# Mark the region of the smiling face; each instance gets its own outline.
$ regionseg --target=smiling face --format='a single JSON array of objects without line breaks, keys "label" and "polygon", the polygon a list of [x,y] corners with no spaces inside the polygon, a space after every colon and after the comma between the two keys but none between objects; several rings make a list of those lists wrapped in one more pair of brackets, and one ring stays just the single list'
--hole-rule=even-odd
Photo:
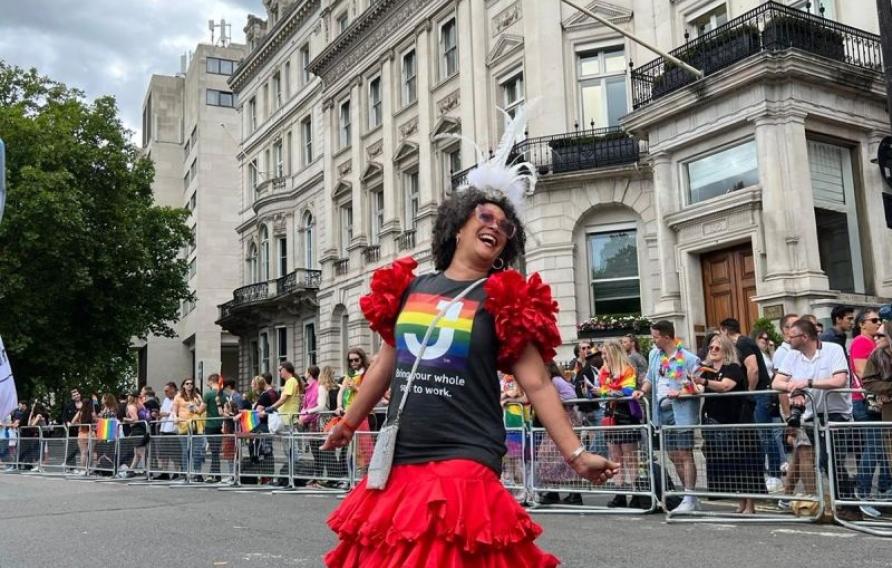
[{"label": "smiling face", "polygon": [[458,233],[456,254],[468,259],[474,264],[484,264],[492,266],[505,248],[510,238],[514,236],[516,229],[513,222],[508,219],[501,207],[491,203],[484,203],[477,206]]}]

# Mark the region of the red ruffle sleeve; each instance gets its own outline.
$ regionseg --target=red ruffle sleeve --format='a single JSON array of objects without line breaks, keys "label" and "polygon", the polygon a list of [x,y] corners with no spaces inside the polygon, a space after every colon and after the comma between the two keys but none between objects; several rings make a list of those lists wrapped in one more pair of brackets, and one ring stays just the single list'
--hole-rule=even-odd
[{"label": "red ruffle sleeve", "polygon": [[545,362],[553,360],[556,354],[556,349],[561,343],[556,317],[559,308],[557,302],[553,300],[550,287],[544,283],[538,273],[531,275],[527,281],[516,270],[507,270],[491,276],[483,286],[488,296],[484,308],[494,317],[496,334],[500,344],[497,362],[500,370],[506,373],[512,373],[514,364],[518,361],[529,343],[533,343]]},{"label": "red ruffle sleeve", "polygon": [[379,333],[384,341],[389,345],[395,346],[395,326],[402,296],[415,277],[414,270],[417,266],[417,262],[411,257],[405,257],[395,260],[390,267],[379,268],[373,273],[370,283],[370,293],[360,298],[360,307],[369,324],[370,329]]}]

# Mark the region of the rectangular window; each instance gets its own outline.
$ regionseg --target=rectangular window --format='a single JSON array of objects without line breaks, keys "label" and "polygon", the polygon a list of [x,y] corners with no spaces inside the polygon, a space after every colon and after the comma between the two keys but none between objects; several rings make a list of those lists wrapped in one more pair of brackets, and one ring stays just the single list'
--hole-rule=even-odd
[{"label": "rectangular window", "polygon": [[307,116],[301,123],[302,150],[303,158],[303,165],[308,166],[313,160],[313,137],[311,117]]},{"label": "rectangular window", "polygon": [[689,190],[687,203],[692,204],[758,184],[759,180],[759,173],[755,141],[749,141],[690,162],[686,164]]},{"label": "rectangular window", "polygon": [[259,183],[259,170],[257,160],[256,158],[249,163],[248,171],[249,177],[249,185],[252,191],[256,191]]},{"label": "rectangular window", "polygon": [[346,100],[339,106],[339,148],[344,148],[350,145],[351,141],[351,115],[350,100]]},{"label": "rectangular window", "polygon": [[418,172],[404,173],[404,193],[405,215],[405,224],[406,230],[410,230],[415,229],[417,216],[419,205],[419,181]]},{"label": "rectangular window", "polygon": [[256,129],[258,124],[257,115],[257,104],[256,97],[252,97],[248,104],[248,125],[249,133],[253,133]]},{"label": "rectangular window", "polygon": [[234,107],[234,96],[232,92],[216,90],[214,89],[207,89],[206,96],[206,103],[211,106]]},{"label": "rectangular window", "polygon": [[317,352],[316,339],[315,324],[309,322],[304,324],[304,343],[305,365],[307,367],[317,364]]},{"label": "rectangular window", "polygon": [[291,62],[287,61],[284,66],[284,72],[283,70],[284,78],[284,83],[285,97],[286,99],[290,98],[291,92]]},{"label": "rectangular window", "polygon": [[301,79],[301,85],[305,85],[309,83],[311,78],[309,67],[310,61],[310,47],[308,43],[302,46],[299,51]]},{"label": "rectangular window", "polygon": [[383,189],[378,189],[370,192],[371,216],[371,232],[370,239],[373,244],[378,244],[380,241],[380,233],[384,223],[384,196]]},{"label": "rectangular window", "polygon": [[213,57],[207,57],[207,73],[225,75],[229,76],[233,74],[235,67],[235,62],[231,60]]},{"label": "rectangular window", "polygon": [[452,18],[440,26],[440,40],[442,52],[441,74],[441,78],[445,79],[457,73],[458,69],[457,35],[456,24],[456,20]]},{"label": "rectangular window", "polygon": [[263,113],[264,119],[269,117],[271,113],[269,93],[269,84],[265,83],[262,88],[262,93]]},{"label": "rectangular window", "polygon": [[260,357],[259,342],[255,340],[250,342],[250,363],[252,376],[256,376],[260,374]]},{"label": "rectangular window", "polygon": [[846,147],[809,140],[808,145],[809,168],[814,199],[820,262],[822,269],[828,277],[830,289],[853,293],[865,293],[865,284],[860,242],[858,216],[854,188],[854,180],[850,150]]},{"label": "rectangular window", "polygon": [[286,170],[288,174],[293,173],[293,138],[292,133],[290,130],[287,134],[287,139],[286,150],[285,148],[287,162],[286,166]]},{"label": "rectangular window", "polygon": [[196,266],[196,259],[193,258],[189,263],[188,266],[188,272],[187,279],[189,279],[193,278],[196,274],[197,269]]},{"label": "rectangular window", "polygon": [[581,121],[583,128],[596,127],[617,126],[620,118],[628,112],[626,76],[626,61],[623,47],[580,52],[577,56],[577,65]]},{"label": "rectangular window", "polygon": [[444,190],[443,195],[449,195],[452,190],[452,176],[462,170],[461,159],[461,150],[459,148],[445,150],[443,157],[443,186]]},{"label": "rectangular window", "polygon": [[152,98],[150,93],[146,100],[146,104],[143,111],[142,123],[143,131],[143,147],[146,147],[152,139],[152,124],[153,120],[152,109]]},{"label": "rectangular window", "polygon": [[259,334],[260,362],[260,372],[262,373],[270,371],[270,363],[269,359],[270,355],[270,351],[269,338],[267,332],[263,332]]},{"label": "rectangular window", "polygon": [[791,7],[806,11],[811,14],[817,16],[823,16],[823,17],[831,20],[835,19],[834,0],[797,0],[791,4]]},{"label": "rectangular window", "polygon": [[272,78],[273,109],[277,109],[281,107],[283,102],[282,95],[282,89],[281,74],[277,71]]},{"label": "rectangular window", "polygon": [[502,95],[502,106],[509,116],[513,118],[518,107],[523,103],[524,97],[524,92],[523,73],[519,73],[500,83]]},{"label": "rectangular window", "polygon": [[189,200],[189,210],[193,212],[196,208],[197,204],[197,191],[193,192]]},{"label": "rectangular window", "polygon": [[728,19],[727,7],[724,3],[689,21],[688,28],[692,37],[698,37],[707,33],[726,23]]},{"label": "rectangular window", "polygon": [[375,128],[381,124],[383,116],[382,112],[381,81],[381,77],[376,77],[369,82],[369,89],[368,93],[369,101],[369,128]]},{"label": "rectangular window", "polygon": [[288,361],[288,335],[286,327],[276,327],[277,341],[276,340],[277,347],[277,354],[278,364]]},{"label": "rectangular window", "polygon": [[338,35],[344,32],[347,28],[349,24],[349,19],[346,10],[336,17],[336,26],[338,31]]},{"label": "rectangular window", "polygon": [[414,49],[403,55],[402,62],[402,103],[404,107],[415,102],[417,94],[417,62],[415,49]]},{"label": "rectangular window", "polygon": [[288,260],[287,237],[278,237],[277,240],[278,273],[280,278],[288,274]]},{"label": "rectangular window", "polygon": [[190,173],[191,172],[187,171],[184,176],[183,181],[184,189],[187,189],[189,185],[190,181]]},{"label": "rectangular window", "polygon": [[184,145],[184,158],[188,158],[189,155],[191,150],[191,144],[189,140],[186,140],[185,144]]},{"label": "rectangular window", "polygon": [[340,249],[341,257],[345,259],[348,255],[348,248],[353,238],[353,215],[352,204],[349,203],[340,207]]},{"label": "rectangular window", "polygon": [[640,284],[638,264],[636,231],[633,229],[587,234],[587,241],[592,303],[592,315],[628,314],[641,312]]},{"label": "rectangular window", "polygon": [[281,138],[273,144],[273,175],[276,177],[283,177],[285,173],[284,168],[284,157],[283,144]]},{"label": "rectangular window", "polygon": [[198,173],[198,158],[196,157],[192,162],[190,166],[189,173],[192,180],[196,180]]}]

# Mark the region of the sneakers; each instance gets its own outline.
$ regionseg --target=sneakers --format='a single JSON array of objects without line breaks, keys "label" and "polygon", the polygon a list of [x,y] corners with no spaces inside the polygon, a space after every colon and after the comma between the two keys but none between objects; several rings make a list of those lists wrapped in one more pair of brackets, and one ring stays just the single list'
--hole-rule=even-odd
[{"label": "sneakers", "polygon": [[682,502],[676,508],[671,511],[674,513],[678,513],[682,514],[695,512],[700,510],[699,501],[694,497],[687,496],[683,498]]},{"label": "sneakers", "polygon": [[608,508],[626,508],[627,504],[626,495],[621,494],[617,494],[607,505]]},{"label": "sneakers", "polygon": [[583,505],[583,501],[581,495],[578,493],[570,493],[561,501],[565,504],[570,505]]},{"label": "sneakers", "polygon": [[861,505],[859,509],[863,515],[874,519],[882,517],[882,513],[874,507],[865,505]]},{"label": "sneakers", "polygon": [[781,493],[783,490],[783,483],[781,479],[777,477],[768,477],[766,480],[766,487],[769,493]]},{"label": "sneakers", "polygon": [[541,495],[539,499],[539,504],[544,505],[559,504],[560,500],[559,494],[555,492],[548,492]]},{"label": "sneakers", "polygon": [[779,500],[777,503],[777,508],[782,511],[790,511],[791,509],[791,501],[789,500]]}]

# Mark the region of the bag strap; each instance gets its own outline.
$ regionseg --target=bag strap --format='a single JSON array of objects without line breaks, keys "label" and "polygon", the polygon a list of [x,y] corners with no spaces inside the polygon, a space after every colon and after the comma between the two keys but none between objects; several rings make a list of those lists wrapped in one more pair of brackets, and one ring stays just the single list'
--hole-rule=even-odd
[{"label": "bag strap", "polygon": [[414,381],[416,377],[417,369],[424,354],[433,329],[436,325],[453,306],[465,297],[479,285],[487,280],[487,278],[483,278],[476,281],[471,284],[457,296],[441,309],[428,326],[419,351],[412,368],[406,385],[406,389],[402,397],[396,414],[394,418],[393,424],[398,426],[400,417],[403,411]]}]

